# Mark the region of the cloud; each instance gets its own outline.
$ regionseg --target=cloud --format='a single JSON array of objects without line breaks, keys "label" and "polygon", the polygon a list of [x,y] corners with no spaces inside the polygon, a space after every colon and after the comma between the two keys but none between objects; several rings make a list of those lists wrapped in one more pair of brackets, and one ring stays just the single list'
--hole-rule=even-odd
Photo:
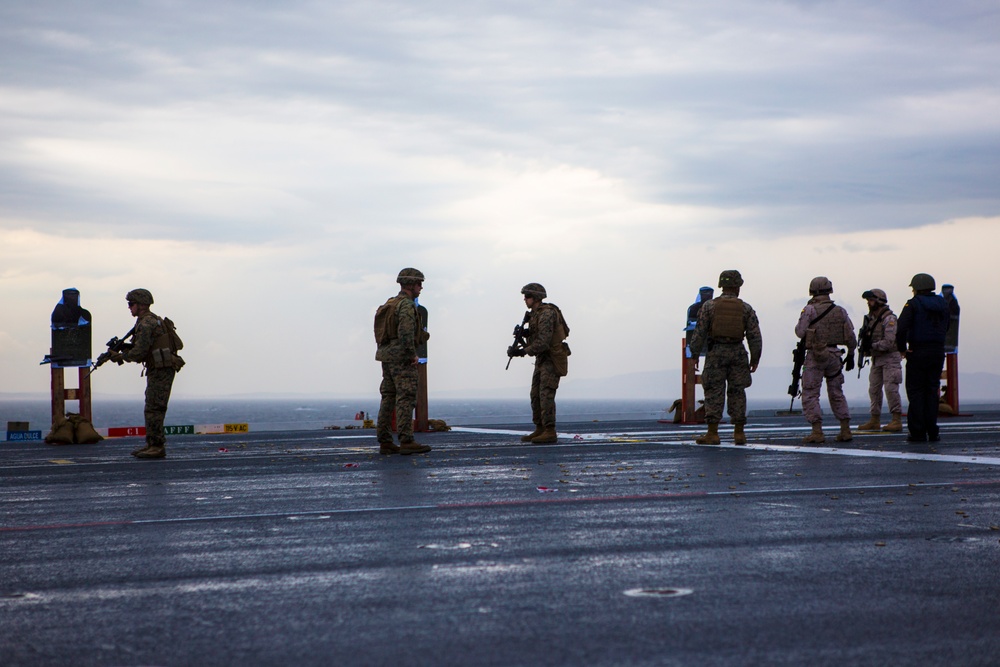
[{"label": "cloud", "polygon": [[[370,312],[392,292],[397,269],[417,265],[428,275],[425,302],[432,308],[436,381],[448,388],[517,384],[522,378],[496,372],[511,326],[520,319],[519,286],[533,280],[544,282],[573,325],[574,373],[595,378],[674,364],[683,312],[698,289],[724,268],[741,268],[775,349],[787,348],[790,324],[811,276],[827,273],[847,295],[930,268],[985,303],[982,248],[995,244],[1000,201],[1000,66],[996,10],[988,3],[841,2],[515,3],[194,3],[183,1],[133,4],[5,3],[0,12],[0,116],[0,294],[15,323],[2,325],[8,339],[45,349],[44,324],[60,289],[75,283],[90,302],[103,338],[128,325],[120,295],[135,285],[152,288],[192,344],[185,377],[202,391],[327,389],[358,391],[378,385],[370,344]],[[38,381],[36,370],[17,358],[1,382],[18,387]],[[993,363],[974,332],[969,349]]]}]

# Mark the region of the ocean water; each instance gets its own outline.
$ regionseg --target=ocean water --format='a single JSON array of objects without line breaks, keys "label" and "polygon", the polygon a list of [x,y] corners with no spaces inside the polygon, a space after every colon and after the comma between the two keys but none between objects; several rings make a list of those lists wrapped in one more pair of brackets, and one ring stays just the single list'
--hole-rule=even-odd
[{"label": "ocean water", "polygon": [[[365,412],[374,420],[378,409],[378,398],[310,400],[278,399],[175,399],[170,401],[165,425],[248,423],[251,431],[314,430],[330,426],[344,426],[355,423],[355,414]],[[531,424],[530,403],[525,400],[496,400],[480,399],[429,401],[429,418],[445,420],[450,425]],[[557,400],[559,422],[588,421],[612,421],[669,418],[662,400]],[[138,399],[95,400],[92,406],[94,426],[99,428],[143,425],[143,401]],[[51,424],[49,399],[0,399],[0,429],[5,429],[9,421],[30,422],[30,429],[47,431]],[[78,403],[71,401],[67,403],[67,412],[78,411]]]}]

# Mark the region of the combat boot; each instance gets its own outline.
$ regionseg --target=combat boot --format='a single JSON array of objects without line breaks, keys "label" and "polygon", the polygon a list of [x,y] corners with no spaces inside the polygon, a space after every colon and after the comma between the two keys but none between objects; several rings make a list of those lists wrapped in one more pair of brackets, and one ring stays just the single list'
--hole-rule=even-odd
[{"label": "combat boot", "polygon": [[166,457],[165,448],[164,446],[151,445],[134,453],[134,457],[142,459],[161,459]]},{"label": "combat boot", "polygon": [[803,443],[808,444],[812,443],[819,444],[825,443],[825,438],[822,429],[822,421],[819,421],[812,423],[812,429],[811,433],[804,437],[802,441]]},{"label": "combat boot", "polygon": [[872,414],[869,420],[857,427],[857,431],[879,431],[881,427],[880,422],[880,414]]},{"label": "combat boot", "polygon": [[419,453],[425,453],[431,451],[432,447],[413,441],[401,442],[397,452],[402,455],[409,455]]},{"label": "combat boot", "polygon": [[707,425],[708,429],[706,433],[696,439],[696,444],[703,444],[716,445],[720,444],[720,438],[718,434],[718,423],[708,423]]},{"label": "combat boot", "polygon": [[746,445],[747,441],[744,430],[744,424],[740,423],[738,424],[734,424],[734,430],[733,434],[734,444],[739,445]]},{"label": "combat boot", "polygon": [[388,455],[395,454],[400,452],[400,447],[395,445],[391,440],[386,442],[379,442],[379,451],[380,455]]},{"label": "combat boot", "polygon": [[531,442],[535,444],[548,444],[557,442],[558,438],[554,425],[550,426],[546,426],[540,434],[532,438]]},{"label": "combat boot", "polygon": [[892,413],[890,422],[882,428],[882,431],[887,432],[901,432],[903,429],[901,418],[901,413]]},{"label": "combat boot", "polygon": [[531,433],[520,437],[520,441],[523,442],[528,443],[532,442],[533,438],[537,437],[543,433],[544,431],[543,427],[539,425],[535,425],[535,430]]},{"label": "combat boot", "polygon": [[840,420],[840,425],[841,427],[839,432],[834,439],[839,442],[844,442],[851,441],[853,436],[850,426],[850,418]]}]

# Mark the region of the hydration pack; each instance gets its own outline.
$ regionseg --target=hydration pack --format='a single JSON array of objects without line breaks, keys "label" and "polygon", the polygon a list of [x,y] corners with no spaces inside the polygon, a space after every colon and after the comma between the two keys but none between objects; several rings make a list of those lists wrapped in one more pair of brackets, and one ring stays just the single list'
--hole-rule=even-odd
[{"label": "hydration pack", "polygon": [[397,309],[400,301],[403,297],[397,296],[389,299],[382,305],[378,307],[374,319],[374,335],[376,344],[380,346],[384,343],[397,338],[399,325]]}]

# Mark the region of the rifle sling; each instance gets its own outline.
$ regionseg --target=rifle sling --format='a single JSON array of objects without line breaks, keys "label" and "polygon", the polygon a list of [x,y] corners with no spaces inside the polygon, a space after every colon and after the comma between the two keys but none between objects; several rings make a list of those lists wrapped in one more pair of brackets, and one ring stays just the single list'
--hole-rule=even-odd
[{"label": "rifle sling", "polygon": [[833,310],[836,306],[836,304],[831,304],[829,308],[815,318],[810,321],[809,326],[813,326],[822,319]]}]

